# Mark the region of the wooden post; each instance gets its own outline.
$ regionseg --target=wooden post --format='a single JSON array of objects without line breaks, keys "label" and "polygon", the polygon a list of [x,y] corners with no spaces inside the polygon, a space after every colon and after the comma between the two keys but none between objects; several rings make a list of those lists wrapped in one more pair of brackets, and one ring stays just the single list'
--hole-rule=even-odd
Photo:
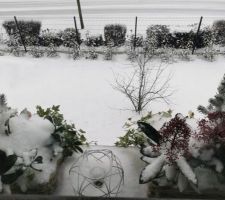
[{"label": "wooden post", "polygon": [[81,7],[80,0],[77,0],[78,11],[80,20],[81,29],[84,29],[84,25],[82,13]]},{"label": "wooden post", "polygon": [[134,42],[133,46],[134,44],[134,51],[136,47],[137,31],[137,17],[136,15],[135,22],[135,29]]},{"label": "wooden post", "polygon": [[78,43],[79,46],[80,44],[80,40],[78,28],[77,27],[76,18],[74,15],[73,20],[74,18],[74,23],[76,34],[76,39]]},{"label": "wooden post", "polygon": [[203,17],[201,15],[200,21],[198,27],[197,32],[194,38],[193,45],[192,53],[193,55],[196,47],[196,42],[197,42],[200,29],[202,22]]},{"label": "wooden post", "polygon": [[18,23],[16,16],[14,16],[14,18],[16,25],[17,28],[21,39],[21,41],[24,47],[25,52],[27,52],[26,46],[25,45],[25,41],[24,40],[19,26]]}]

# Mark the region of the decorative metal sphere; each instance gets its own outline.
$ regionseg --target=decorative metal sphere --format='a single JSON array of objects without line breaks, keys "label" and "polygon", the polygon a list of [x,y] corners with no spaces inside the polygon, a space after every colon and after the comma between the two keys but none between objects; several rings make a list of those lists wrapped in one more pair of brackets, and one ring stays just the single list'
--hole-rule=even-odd
[{"label": "decorative metal sphere", "polygon": [[122,186],[124,183],[124,171],[120,162],[118,158],[113,154],[111,150],[104,149],[102,150],[87,150],[74,162],[69,171],[70,176],[75,193],[81,196],[87,196],[108,197],[117,196],[120,191]]}]

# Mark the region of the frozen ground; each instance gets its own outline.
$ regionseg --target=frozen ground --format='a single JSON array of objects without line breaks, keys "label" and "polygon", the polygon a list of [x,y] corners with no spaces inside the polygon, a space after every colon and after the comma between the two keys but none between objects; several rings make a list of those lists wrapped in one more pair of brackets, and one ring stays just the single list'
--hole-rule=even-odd
[{"label": "frozen ground", "polygon": [[[35,112],[35,106],[38,105],[45,107],[58,104],[61,105],[61,110],[66,119],[70,120],[76,124],[77,128],[81,128],[87,131],[87,137],[89,141],[98,141],[98,144],[111,145],[116,141],[117,137],[125,134],[122,127],[127,118],[136,115],[127,109],[131,109],[130,104],[124,96],[112,89],[111,85],[114,81],[114,77],[113,73],[129,73],[131,66],[124,56],[118,55],[114,61],[104,61],[100,58],[99,60],[93,61],[83,59],[76,61],[65,58],[50,59],[46,58],[39,59],[29,58],[19,58],[8,56],[0,57],[0,77],[1,93],[5,93],[8,98],[8,104],[13,108],[18,108],[20,112],[23,108],[27,107],[30,111]],[[225,57],[220,57],[214,62],[209,62],[196,58],[191,62],[179,62],[169,65],[168,69],[173,75],[171,82],[172,88],[176,90],[171,99],[172,103],[169,106],[160,102],[152,103],[149,109],[155,112],[171,109],[175,112],[180,112],[186,115],[189,110],[195,111],[198,116],[196,109],[199,104],[206,105],[209,98],[213,96],[216,92],[217,87],[225,71],[224,61]]]}]

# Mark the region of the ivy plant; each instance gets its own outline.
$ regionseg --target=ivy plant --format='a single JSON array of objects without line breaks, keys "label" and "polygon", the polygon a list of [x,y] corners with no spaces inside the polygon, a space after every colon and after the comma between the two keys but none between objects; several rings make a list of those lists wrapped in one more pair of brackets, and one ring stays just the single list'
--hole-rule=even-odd
[{"label": "ivy plant", "polygon": [[[27,166],[23,161],[19,164],[17,163],[18,159],[22,159],[22,160],[24,159],[14,154],[7,156],[5,152],[1,150],[0,151],[0,171],[1,183],[10,185],[11,184],[17,180],[28,168],[41,172],[42,170],[37,169],[32,165],[35,164],[39,164],[43,163],[43,159],[42,156],[37,156],[37,149],[35,150],[35,154],[32,159]],[[10,170],[13,168],[14,168],[14,170]]]},{"label": "ivy plant", "polygon": [[44,109],[40,106],[36,107],[38,115],[48,120],[53,124],[54,128],[53,134],[52,132],[51,135],[55,142],[58,142],[63,149],[63,156],[66,157],[70,156],[75,152],[83,152],[82,148],[79,146],[86,144],[86,138],[84,135],[85,131],[81,129],[77,130],[74,124],[69,124],[64,118],[63,114],[60,113],[60,106],[58,105],[56,106],[54,105],[50,108]]},{"label": "ivy plant", "polygon": [[125,123],[123,127],[124,127],[126,132],[124,136],[118,137],[119,140],[115,142],[115,145],[119,147],[125,147],[134,146],[139,148],[143,146],[150,141],[149,140],[148,137],[147,139],[143,132],[140,131],[137,125],[138,122],[144,122],[149,123],[149,121],[153,120],[156,115],[161,116],[161,118],[170,118],[173,111],[169,110],[165,112],[161,112],[154,114],[152,112],[148,112],[147,114],[143,116],[138,120],[132,120],[132,118],[128,118],[127,122]]}]

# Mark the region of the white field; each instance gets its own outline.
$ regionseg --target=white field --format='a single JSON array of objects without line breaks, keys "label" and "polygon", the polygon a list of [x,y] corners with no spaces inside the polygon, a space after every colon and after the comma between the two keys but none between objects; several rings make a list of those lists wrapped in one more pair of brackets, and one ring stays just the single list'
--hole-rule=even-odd
[{"label": "white field", "polygon": [[[136,116],[135,112],[128,110],[132,108],[130,102],[121,94],[110,86],[114,83],[114,73],[129,73],[132,67],[124,56],[118,55],[114,61],[105,61],[101,58],[94,61],[82,59],[75,61],[65,58],[50,59],[46,58],[37,59],[25,57],[26,58],[19,58],[8,56],[4,56],[0,57],[0,77],[1,93],[6,93],[8,100],[8,104],[13,108],[18,108],[19,111],[26,107],[32,112],[35,112],[35,106],[40,105],[44,107],[55,105],[61,105],[61,110],[67,120],[74,122],[77,128],[81,128],[87,131],[87,137],[89,141],[96,141],[100,144],[107,145],[113,145],[117,138],[125,133],[122,126],[129,117]],[[215,96],[217,87],[225,72],[224,57],[220,57],[214,62],[209,62],[196,58],[190,62],[184,62],[180,61],[174,64],[168,65],[168,70],[173,76],[171,82],[171,88],[176,90],[171,99],[172,103],[168,105],[161,102],[156,102],[150,105],[148,111],[152,110],[156,112],[172,109],[174,113],[180,112],[185,115],[191,110],[195,112],[198,118],[200,114],[195,110],[199,104],[206,105],[209,98]]]},{"label": "white field", "polygon": [[[65,117],[76,123],[78,127],[85,129],[88,133],[87,137],[91,140],[98,141],[99,144],[113,144],[118,136],[124,134],[122,126],[126,119],[135,114],[126,110],[131,108],[129,102],[120,94],[112,89],[110,85],[113,81],[113,71],[120,71],[127,68],[130,64],[123,58],[117,58],[112,62],[108,62],[100,60],[94,61],[82,60],[74,62],[65,58],[51,59],[43,58],[45,59],[19,58],[7,56],[0,58],[0,76],[1,92],[6,93],[10,106],[15,107],[21,110],[26,107],[34,112],[35,105],[49,106],[56,104],[60,104]],[[134,29],[134,17],[138,15],[138,33],[144,34],[147,26],[150,24],[169,24],[172,28],[185,29],[189,30],[197,27],[200,16],[204,16],[203,25],[211,24],[216,19],[225,19],[225,0],[122,0],[81,0],[81,3],[86,30],[90,30],[91,33],[101,33],[105,24],[110,23],[125,23],[128,27],[128,31]],[[217,86],[225,71],[224,58],[220,58],[215,62],[211,63],[197,59],[191,63],[179,62],[169,66],[169,68],[173,73],[172,85],[177,91],[174,95],[172,100],[173,104],[167,106],[161,103],[155,103],[149,109],[157,112],[163,110],[172,109],[176,112],[180,112],[185,114],[190,110],[195,111],[197,106],[200,104],[206,105],[208,99],[215,94]],[[78,16],[75,0],[0,0],[0,23],[7,19],[12,19],[14,15],[19,19],[30,19],[42,21],[43,28],[58,29],[69,27],[73,27],[73,16]],[[0,28],[0,33],[4,31]]]}]

